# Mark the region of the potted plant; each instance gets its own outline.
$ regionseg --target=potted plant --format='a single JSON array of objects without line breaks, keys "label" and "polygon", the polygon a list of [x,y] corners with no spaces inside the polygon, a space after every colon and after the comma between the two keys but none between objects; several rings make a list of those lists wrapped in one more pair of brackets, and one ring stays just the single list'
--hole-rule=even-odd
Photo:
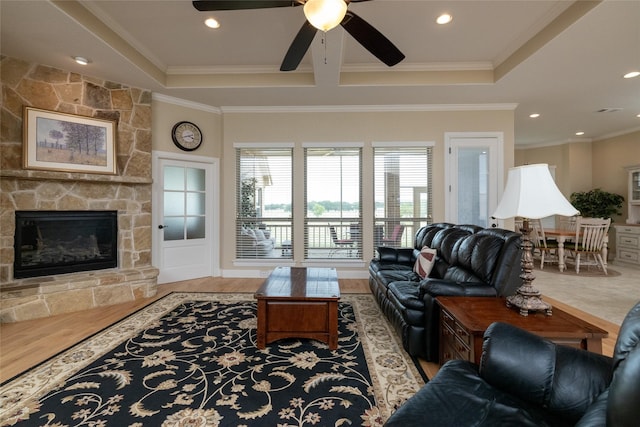
[{"label": "potted plant", "polygon": [[580,215],[584,217],[601,218],[610,218],[614,215],[622,215],[622,204],[625,199],[621,195],[604,191],[598,188],[585,192],[575,192],[570,195],[570,202],[575,208],[580,211]]}]

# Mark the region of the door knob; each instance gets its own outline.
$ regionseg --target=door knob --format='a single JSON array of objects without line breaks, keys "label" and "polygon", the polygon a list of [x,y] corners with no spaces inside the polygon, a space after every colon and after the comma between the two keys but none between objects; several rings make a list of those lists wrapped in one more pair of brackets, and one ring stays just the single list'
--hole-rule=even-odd
[{"label": "door knob", "polygon": [[160,229],[168,228],[168,226],[160,225],[157,227]]}]

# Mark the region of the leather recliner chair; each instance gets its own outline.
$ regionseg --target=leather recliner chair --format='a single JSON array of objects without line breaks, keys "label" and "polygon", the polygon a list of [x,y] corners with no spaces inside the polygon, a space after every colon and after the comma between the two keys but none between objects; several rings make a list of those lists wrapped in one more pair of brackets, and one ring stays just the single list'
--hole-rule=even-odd
[{"label": "leather recliner chair", "polygon": [[621,327],[612,358],[581,350],[556,344],[508,324],[494,322],[484,334],[483,351],[480,366],[461,360],[448,361],[433,379],[394,413],[387,421],[386,427],[439,426],[465,427],[494,426],[542,427],[547,426],[607,427],[628,427],[640,425],[640,301],[627,315]]}]

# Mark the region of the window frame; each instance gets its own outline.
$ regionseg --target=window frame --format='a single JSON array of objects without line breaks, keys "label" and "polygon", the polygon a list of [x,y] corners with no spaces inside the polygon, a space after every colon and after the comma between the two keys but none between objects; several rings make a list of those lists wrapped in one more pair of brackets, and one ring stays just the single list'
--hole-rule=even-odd
[{"label": "window frame", "polygon": [[[235,259],[244,261],[285,260],[291,260],[293,252],[293,244],[294,216],[293,212],[294,176],[294,144],[286,143],[279,144],[237,143],[234,147],[236,156],[235,175],[236,180],[235,191]],[[270,174],[259,177],[263,181],[263,185],[254,186],[252,200],[246,200],[243,194],[248,188],[243,183],[248,179],[258,180],[254,171],[253,178],[243,178],[243,162],[253,157],[253,161],[248,161],[249,165],[261,156],[268,157],[270,152],[275,156],[286,156],[289,160],[289,170],[283,169],[289,176],[289,216],[264,216],[265,194],[265,188],[271,185],[271,182],[264,184],[265,181],[271,181],[273,174],[267,162],[266,167]],[[253,164],[254,169],[266,168],[263,166]],[[252,208],[255,212],[255,216],[249,215]],[[251,152],[255,153],[253,156],[245,155]],[[252,204],[253,208],[247,207],[247,203]],[[279,170],[281,178],[285,176]],[[260,204],[259,208],[256,203]]]},{"label": "window frame", "polygon": [[[363,211],[363,161],[364,155],[363,151],[364,143],[305,143],[302,145],[303,151],[304,173],[304,193],[303,206],[304,218],[303,222],[304,232],[304,262],[334,260],[342,262],[362,261],[362,249]],[[309,151],[330,152],[354,152],[357,157],[358,207],[356,216],[340,216],[318,218],[310,215],[309,196],[308,186],[309,174]],[[340,213],[345,201],[340,195]],[[340,187],[343,188],[343,175],[340,179]]]},{"label": "window frame", "polygon": [[[373,236],[373,254],[381,246],[411,247],[413,243],[413,238],[419,228],[432,223],[433,213],[433,149],[436,143],[425,141],[418,141],[414,142],[376,142],[372,143],[373,175],[372,193],[373,207],[373,224],[371,232]],[[377,187],[381,179],[385,188],[388,177],[380,177],[379,163],[382,156],[398,155],[403,156],[409,156],[414,157],[424,150],[426,165],[426,181],[424,186],[403,186],[400,175],[395,178],[397,188],[394,196],[385,192],[383,204],[385,214],[379,216],[377,207],[379,203]],[[404,203],[405,209],[408,202],[402,199],[403,188],[408,189],[412,188],[412,199],[410,206],[413,215],[403,215],[401,207]],[[390,196],[398,201],[396,214],[388,215],[387,200]],[[425,194],[426,200],[426,205],[424,209],[425,215],[416,214],[416,204],[422,203],[420,194]],[[393,231],[395,226],[403,226],[400,240],[393,240]],[[400,168],[399,163],[396,167]]]}]

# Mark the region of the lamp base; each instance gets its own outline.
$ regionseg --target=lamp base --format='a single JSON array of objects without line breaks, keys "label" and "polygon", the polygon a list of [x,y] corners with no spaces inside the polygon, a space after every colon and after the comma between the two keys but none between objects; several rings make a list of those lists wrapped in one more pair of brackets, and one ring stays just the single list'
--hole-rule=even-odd
[{"label": "lamp base", "polygon": [[552,306],[549,304],[541,300],[539,293],[535,294],[527,294],[526,290],[521,293],[522,287],[517,290],[515,295],[509,296],[506,299],[506,303],[507,307],[515,307],[519,309],[519,314],[527,317],[529,312],[544,311],[546,315],[552,315]]},{"label": "lamp base", "polygon": [[521,230],[522,236],[522,258],[521,262],[522,272],[520,276],[522,280],[522,285],[517,289],[515,294],[506,298],[506,303],[507,307],[518,307],[520,315],[527,316],[530,311],[544,311],[546,315],[552,315],[552,309],[551,305],[541,300],[540,293],[532,284],[535,277],[532,272],[533,268],[532,243],[529,236],[530,231],[528,218],[524,218]]}]

